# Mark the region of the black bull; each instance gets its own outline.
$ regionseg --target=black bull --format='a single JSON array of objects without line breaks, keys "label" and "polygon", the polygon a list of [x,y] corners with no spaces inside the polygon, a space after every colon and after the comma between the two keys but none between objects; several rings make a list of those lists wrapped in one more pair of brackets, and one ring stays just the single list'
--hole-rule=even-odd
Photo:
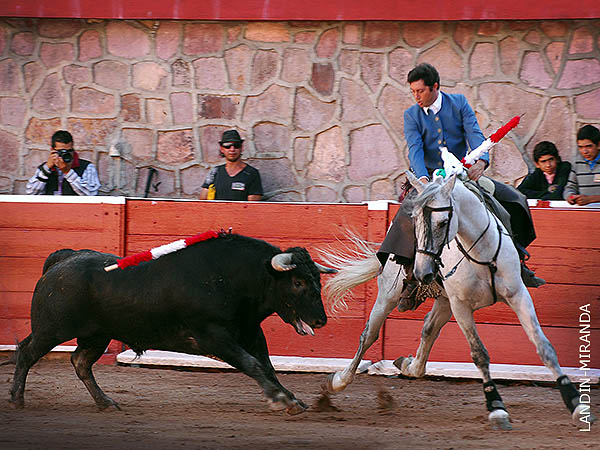
[{"label": "black bull", "polygon": [[16,355],[16,366],[10,400],[18,407],[24,406],[24,389],[29,368],[56,345],[77,337],[77,347],[70,357],[73,367],[100,409],[119,405],[107,396],[96,383],[91,368],[103,353],[111,339],[120,340],[139,354],[148,349],[156,349],[217,357],[256,380],[274,409],[285,409],[292,414],[301,412],[307,407],[279,383],[269,358],[266,340],[260,322],[275,312],[299,334],[313,334],[313,328],[323,327],[327,321],[321,298],[320,273],[334,271],[314,263],[305,248],[294,247],[284,252],[266,242],[238,235],[229,234],[201,242],[153,261],[124,269],[107,272],[103,268],[116,262],[117,256],[90,250],[59,250],[48,257],[32,298],[31,315],[32,333],[19,344]]}]

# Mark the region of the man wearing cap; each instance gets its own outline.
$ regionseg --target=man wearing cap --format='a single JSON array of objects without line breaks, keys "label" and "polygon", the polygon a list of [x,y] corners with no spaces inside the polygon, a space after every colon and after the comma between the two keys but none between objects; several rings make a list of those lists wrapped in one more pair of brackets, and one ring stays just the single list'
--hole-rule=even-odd
[{"label": "man wearing cap", "polygon": [[241,201],[262,201],[263,190],[259,170],[240,160],[243,149],[243,142],[237,130],[228,130],[223,133],[220,143],[220,155],[226,159],[225,164],[214,167],[207,176],[202,186],[199,198],[203,200],[207,199]]}]

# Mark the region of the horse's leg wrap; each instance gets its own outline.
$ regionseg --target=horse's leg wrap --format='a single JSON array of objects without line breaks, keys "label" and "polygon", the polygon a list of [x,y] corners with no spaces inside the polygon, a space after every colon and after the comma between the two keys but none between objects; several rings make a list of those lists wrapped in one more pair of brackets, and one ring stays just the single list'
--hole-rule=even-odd
[{"label": "horse's leg wrap", "polygon": [[483,384],[483,388],[486,399],[486,404],[488,411],[492,412],[493,411],[499,409],[506,411],[506,408],[503,403],[500,395],[493,380]]},{"label": "horse's leg wrap", "polygon": [[557,381],[561,394],[563,400],[565,404],[568,408],[572,414],[576,407],[579,403],[580,394],[566,374],[557,379]]}]

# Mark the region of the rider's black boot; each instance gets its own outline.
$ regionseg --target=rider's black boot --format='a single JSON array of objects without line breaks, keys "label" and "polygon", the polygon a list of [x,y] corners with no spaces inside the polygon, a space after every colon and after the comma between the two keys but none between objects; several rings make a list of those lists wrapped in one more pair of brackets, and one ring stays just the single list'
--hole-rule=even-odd
[{"label": "rider's black boot", "polygon": [[525,248],[516,242],[515,241],[515,246],[518,252],[520,260],[521,266],[521,275],[524,283],[526,287],[532,287],[536,288],[546,284],[545,280],[541,278],[536,276],[534,272],[526,265],[525,261],[529,259],[530,255]]}]

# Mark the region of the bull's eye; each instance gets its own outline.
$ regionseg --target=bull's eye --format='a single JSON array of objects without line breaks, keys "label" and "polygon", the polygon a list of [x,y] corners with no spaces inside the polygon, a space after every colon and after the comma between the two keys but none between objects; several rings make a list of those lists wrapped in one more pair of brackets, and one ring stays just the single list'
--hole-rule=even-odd
[{"label": "bull's eye", "polygon": [[299,289],[300,289],[304,286],[304,282],[300,280],[294,280],[294,286]]}]

